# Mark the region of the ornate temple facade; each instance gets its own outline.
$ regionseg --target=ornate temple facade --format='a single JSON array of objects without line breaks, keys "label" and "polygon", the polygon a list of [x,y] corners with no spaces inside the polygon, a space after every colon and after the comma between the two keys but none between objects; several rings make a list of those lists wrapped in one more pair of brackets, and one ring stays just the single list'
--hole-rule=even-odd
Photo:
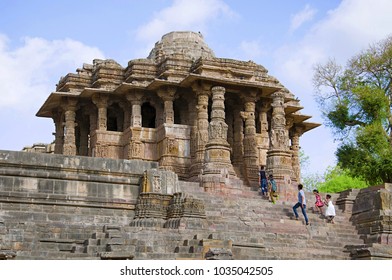
[{"label": "ornate temple facade", "polygon": [[175,172],[182,181],[200,181],[205,189],[225,187],[236,188],[255,187],[258,183],[258,170],[261,165],[266,166],[267,173],[272,173],[282,186],[290,186],[300,181],[299,140],[302,134],[320,125],[307,121],[311,116],[302,114],[299,100],[262,66],[250,61],[243,61],[216,57],[199,32],[172,32],[165,35],[156,44],[147,58],[131,60],[125,68],[113,60],[94,60],[92,64],[84,64],[82,68],[61,78],[56,88],[38,111],[37,116],[52,118],[55,125],[55,154],[86,156],[117,159],[134,159],[158,162],[161,169]]}]

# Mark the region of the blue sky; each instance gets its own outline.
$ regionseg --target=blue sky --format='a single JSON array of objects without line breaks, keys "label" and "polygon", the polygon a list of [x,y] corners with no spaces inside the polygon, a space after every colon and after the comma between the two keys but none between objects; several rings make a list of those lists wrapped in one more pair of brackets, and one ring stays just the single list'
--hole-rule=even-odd
[{"label": "blue sky", "polygon": [[[333,57],[343,65],[350,57],[371,44],[383,39],[392,34],[392,0],[316,0],[312,1],[296,0],[251,0],[116,0],[111,1],[73,0],[61,1],[45,0],[0,0],[0,149],[20,150],[25,146],[41,142],[50,143],[53,139],[54,126],[52,120],[34,117],[36,113],[55,86],[61,76],[74,71],[84,63],[91,63],[94,58],[112,58],[125,67],[129,60],[147,57],[152,47],[166,32],[184,30],[199,31],[203,34],[206,42],[214,51],[216,56],[244,60],[252,60],[265,67],[302,101],[304,108],[302,113],[314,116],[310,121],[322,122],[321,111],[313,99],[312,66]],[[305,134],[301,139],[301,147],[310,158],[309,172],[323,173],[326,167],[335,164],[336,144],[328,128],[321,127]]]}]

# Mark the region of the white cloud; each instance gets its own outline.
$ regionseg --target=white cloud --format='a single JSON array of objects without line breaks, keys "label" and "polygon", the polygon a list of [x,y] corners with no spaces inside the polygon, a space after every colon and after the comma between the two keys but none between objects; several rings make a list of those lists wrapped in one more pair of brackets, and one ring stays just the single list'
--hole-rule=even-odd
[{"label": "white cloud", "polygon": [[37,110],[49,94],[50,92],[55,90],[55,85],[61,75],[65,75],[69,72],[74,72],[77,67],[81,67],[84,62],[91,62],[95,58],[103,58],[102,52],[96,48],[87,46],[80,42],[69,39],[49,41],[41,38],[33,38],[27,37],[22,40],[22,45],[14,49],[8,49],[9,40],[4,34],[0,34],[0,108],[19,108],[23,109],[27,106],[31,110]]},{"label": "white cloud", "polygon": [[245,60],[256,60],[261,57],[264,53],[264,52],[261,45],[258,41],[242,41],[240,45],[241,54],[241,58],[242,58]]},{"label": "white cloud", "polygon": [[236,14],[221,0],[196,0],[192,1],[186,0],[174,0],[172,5],[158,12],[154,16],[149,22],[142,26],[137,31],[137,38],[150,44],[159,40],[162,35],[171,31],[199,31],[205,33],[209,23],[214,19],[218,19],[223,16],[232,17]]},{"label": "white cloud", "polygon": [[337,8],[328,12],[324,19],[316,23],[308,33],[301,39],[291,44],[280,48],[276,53],[276,76],[283,78],[288,82],[294,84],[301,84],[301,88],[308,93],[313,91],[311,80],[313,73],[313,66],[317,63],[321,63],[332,57],[336,58],[337,62],[344,65],[349,58],[366,48],[371,44],[383,39],[391,34],[392,18],[392,1],[386,0],[343,0]]},{"label": "white cloud", "polygon": [[[314,90],[312,84],[313,68],[316,63],[325,63],[328,58],[335,58],[338,63],[344,66],[349,58],[367,48],[370,44],[375,43],[391,35],[392,17],[392,1],[388,0],[343,0],[336,9],[329,11],[322,20],[314,24],[307,34],[295,42],[281,47],[275,54],[275,65],[270,72],[276,77],[301,100],[301,105],[305,107],[304,113],[315,116],[310,121],[322,122],[321,113],[313,97]],[[313,162],[310,167],[319,168],[327,164],[333,163],[332,157],[336,147],[329,129],[323,126],[316,129],[318,134],[326,137],[317,138],[311,136],[314,132],[308,132],[310,137],[303,137],[303,145],[307,154]],[[319,139],[323,139],[322,144],[331,143],[331,148],[321,149]]]},{"label": "white cloud", "polygon": [[308,3],[304,8],[303,10],[302,10],[298,13],[292,16],[291,19],[290,32],[292,32],[301,27],[304,23],[312,20],[314,16],[317,12],[317,10],[312,8],[311,7]]}]

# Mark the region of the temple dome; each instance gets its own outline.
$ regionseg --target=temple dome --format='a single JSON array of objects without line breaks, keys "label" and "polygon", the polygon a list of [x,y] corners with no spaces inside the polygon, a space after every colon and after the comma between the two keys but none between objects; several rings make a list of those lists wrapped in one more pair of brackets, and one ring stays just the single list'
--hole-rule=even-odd
[{"label": "temple dome", "polygon": [[205,42],[203,37],[201,33],[199,33],[188,31],[178,31],[174,32],[171,32],[162,36],[161,40],[156,43],[154,48],[151,51],[147,59],[153,59],[157,64],[167,57],[173,55],[181,55],[189,59],[195,60],[201,57],[206,58],[215,56],[212,50],[208,46]]}]

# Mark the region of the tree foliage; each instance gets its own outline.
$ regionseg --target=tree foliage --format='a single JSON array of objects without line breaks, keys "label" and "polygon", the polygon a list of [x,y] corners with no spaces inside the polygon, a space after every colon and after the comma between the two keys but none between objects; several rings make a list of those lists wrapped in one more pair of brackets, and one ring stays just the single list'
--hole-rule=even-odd
[{"label": "tree foliage", "polygon": [[340,167],[347,171],[354,177],[359,175],[371,184],[386,182],[392,182],[392,84],[392,36],[371,46],[348,61],[345,70],[332,59],[324,65],[316,65],[313,79],[316,90],[316,99],[323,113],[327,126],[331,127],[336,137],[341,143],[336,153]]},{"label": "tree foliage", "polygon": [[334,193],[343,191],[348,189],[359,188],[364,188],[369,185],[362,179],[357,177],[352,177],[347,170],[342,169],[338,164],[337,166],[329,168],[324,175],[324,182],[318,184],[318,191],[325,193]]}]

